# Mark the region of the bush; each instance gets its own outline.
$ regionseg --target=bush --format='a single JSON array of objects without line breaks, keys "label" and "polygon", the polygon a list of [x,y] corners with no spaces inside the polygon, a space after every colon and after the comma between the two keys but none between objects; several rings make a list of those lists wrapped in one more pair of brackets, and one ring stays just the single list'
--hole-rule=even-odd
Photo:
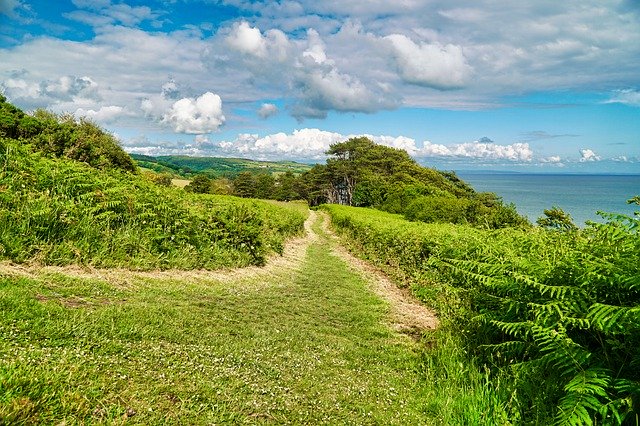
[{"label": "bush", "polygon": [[640,414],[640,271],[640,222],[638,218],[612,214],[602,215],[609,221],[604,224],[593,224],[581,232],[550,232],[542,228],[482,230],[463,225],[410,223],[398,216],[370,210],[337,206],[325,206],[338,230],[355,243],[363,255],[385,268],[403,282],[411,284],[416,294],[438,309],[446,328],[460,336],[464,345],[474,354],[474,363],[491,369],[492,377],[509,377],[513,384],[511,395],[515,419],[534,419],[537,424],[620,424],[627,421],[633,424]]},{"label": "bush", "polygon": [[76,161],[47,158],[38,153],[33,153],[16,141],[0,138],[0,257],[18,262],[33,260],[46,264],[61,264],[80,263],[99,267],[160,268],[214,268],[264,264],[266,254],[281,252],[284,238],[302,232],[304,216],[295,210],[260,202],[220,196],[191,194],[176,188],[159,186],[140,176],[117,170],[98,171]]}]

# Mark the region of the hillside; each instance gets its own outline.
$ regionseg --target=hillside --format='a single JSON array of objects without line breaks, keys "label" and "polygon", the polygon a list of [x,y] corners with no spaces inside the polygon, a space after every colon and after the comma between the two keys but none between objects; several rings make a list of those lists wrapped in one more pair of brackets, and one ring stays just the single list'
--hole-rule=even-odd
[{"label": "hillside", "polygon": [[92,123],[42,112],[29,116],[1,98],[0,103],[0,221],[0,258],[14,261],[61,265],[74,263],[102,267],[126,267],[135,269],[172,268],[216,268],[262,264],[270,253],[281,252],[284,239],[302,231],[304,215],[291,206],[228,197],[192,194],[183,190],[159,185],[151,178],[139,173],[134,163],[111,136]]},{"label": "hillside", "polygon": [[224,177],[233,178],[243,172],[275,174],[290,172],[299,174],[311,169],[311,165],[290,161],[278,161],[274,162],[235,158],[211,157],[169,156],[159,156],[155,157],[136,154],[130,155],[140,166],[160,172],[176,174],[187,177],[197,174],[203,174],[210,178]]}]

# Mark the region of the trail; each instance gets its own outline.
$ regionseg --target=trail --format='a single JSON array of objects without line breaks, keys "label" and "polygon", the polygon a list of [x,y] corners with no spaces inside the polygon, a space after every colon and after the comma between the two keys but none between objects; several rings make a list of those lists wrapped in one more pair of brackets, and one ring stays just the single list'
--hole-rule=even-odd
[{"label": "trail", "polygon": [[414,339],[438,324],[434,315],[377,270],[349,254],[332,231],[325,213],[311,211],[302,237],[287,242],[283,256],[272,256],[265,266],[221,271],[138,271],[0,263],[0,301],[3,307],[0,323],[0,372],[12,372],[3,382],[12,398],[0,404],[0,416],[35,424],[341,424],[434,424],[436,415],[429,408],[432,383],[425,379],[422,346]]},{"label": "trail", "polygon": [[[132,288],[134,282],[142,280],[173,280],[185,282],[229,281],[250,280],[255,286],[269,281],[269,277],[280,276],[298,270],[305,259],[308,247],[315,242],[331,247],[332,253],[340,258],[367,281],[371,290],[389,304],[391,326],[397,331],[408,333],[436,328],[438,324],[437,316],[413,297],[408,290],[399,288],[381,271],[370,264],[354,256],[342,245],[330,226],[330,220],[327,214],[310,210],[309,215],[304,224],[304,235],[290,240],[286,243],[282,255],[271,255],[263,267],[254,266],[216,271],[204,270],[170,270],[140,271],[118,268],[101,269],[88,266],[49,266],[33,264],[16,264],[6,261],[0,262],[0,276],[19,276],[36,279],[58,274],[81,279],[96,279],[120,288]],[[320,221],[320,234],[315,231],[313,225]],[[256,280],[252,278],[264,278],[264,280]]]}]

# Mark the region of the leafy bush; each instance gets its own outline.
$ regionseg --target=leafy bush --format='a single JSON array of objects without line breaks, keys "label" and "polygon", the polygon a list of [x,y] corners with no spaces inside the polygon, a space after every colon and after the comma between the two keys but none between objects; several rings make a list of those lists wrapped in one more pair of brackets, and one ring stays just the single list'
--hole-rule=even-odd
[{"label": "leafy bush", "polygon": [[71,160],[45,158],[42,154],[30,152],[25,145],[9,139],[0,139],[0,257],[19,262],[34,260],[47,264],[83,263],[100,267],[161,268],[214,268],[264,263],[266,255],[271,252],[281,252],[284,238],[302,232],[304,216],[295,210],[260,202],[220,196],[191,194],[179,189],[159,186],[140,176],[117,170],[100,171]]},{"label": "leafy bush", "polygon": [[325,206],[336,228],[355,243],[364,255],[412,285],[415,293],[439,310],[445,326],[458,333],[475,356],[475,363],[487,365],[497,377],[508,373],[513,381],[512,402],[515,397],[514,419],[535,419],[534,423],[581,424],[618,424],[637,421],[640,410],[640,224],[638,218],[612,214],[602,215],[609,220],[604,224],[594,224],[582,231],[563,233],[547,231],[541,228],[482,230],[460,225],[410,223],[398,216],[370,210],[337,206]]},{"label": "leafy bush", "polygon": [[119,145],[116,139],[93,123],[84,119],[76,120],[72,115],[58,115],[41,110],[37,111],[31,116],[7,102],[5,97],[0,96],[0,137],[19,139],[32,145],[35,150],[42,152],[49,156],[64,157],[87,163],[93,167],[101,169],[119,169],[132,172],[137,170],[135,163]]}]

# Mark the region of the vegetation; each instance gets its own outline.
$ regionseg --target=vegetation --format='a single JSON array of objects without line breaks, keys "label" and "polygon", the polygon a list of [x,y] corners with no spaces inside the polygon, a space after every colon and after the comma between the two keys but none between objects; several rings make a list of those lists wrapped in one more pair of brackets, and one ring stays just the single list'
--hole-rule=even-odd
[{"label": "vegetation", "polygon": [[387,212],[403,214],[407,220],[429,222],[454,223],[468,223],[475,226],[494,229],[509,226],[528,226],[527,220],[517,214],[513,205],[506,205],[494,194],[476,192],[452,172],[443,172],[420,166],[404,150],[378,145],[367,138],[361,137],[332,145],[328,152],[331,156],[325,166],[318,165],[300,177],[302,193],[311,205],[327,203],[376,208]]},{"label": "vegetation", "polygon": [[92,122],[83,119],[78,121],[69,115],[57,115],[41,110],[36,111],[33,115],[29,115],[7,102],[5,97],[0,94],[0,137],[19,140],[30,145],[33,150],[55,157],[63,157],[83,162],[100,169],[118,169],[133,172],[137,169],[132,159],[122,150],[114,137],[105,132]]},{"label": "vegetation", "polygon": [[604,215],[609,221],[605,224],[593,224],[582,232],[555,232],[542,229],[486,231],[462,225],[420,224],[407,222],[398,216],[370,210],[331,205],[325,207],[337,228],[356,245],[363,255],[386,268],[402,281],[411,285],[415,293],[438,308],[446,327],[473,356],[471,363],[489,369],[492,383],[502,383],[503,388],[495,390],[512,421],[541,424],[620,424],[625,421],[637,422],[640,414],[640,287],[640,244],[638,219],[619,215]]},{"label": "vegetation", "polygon": [[141,166],[159,172],[170,172],[185,177],[202,174],[211,179],[222,178],[234,178],[242,172],[248,172],[252,174],[266,174],[270,175],[290,172],[296,174],[300,174],[310,169],[310,165],[289,161],[280,161],[274,162],[235,158],[211,157],[169,156],[159,156],[155,157],[137,154],[132,154],[132,158]]},{"label": "vegetation", "polygon": [[215,268],[263,263],[270,252],[281,252],[284,239],[302,231],[304,216],[295,210],[262,202],[211,196],[196,196],[168,186],[168,177],[155,175],[151,178],[138,174],[132,160],[117,144],[113,138],[93,124],[39,111],[30,117],[1,98],[0,106],[0,181],[0,257],[18,262],[33,261],[55,265],[77,263],[103,267],[156,268]]},{"label": "vegetation", "polygon": [[233,275],[157,275],[127,273],[77,277],[42,271],[28,278],[0,277],[0,383],[0,418],[11,424],[165,424],[373,424],[398,425],[435,423],[442,414],[429,411],[432,401],[425,392],[432,385],[421,379],[420,349],[412,340],[391,330],[386,321],[387,306],[368,289],[368,284],[332,253],[331,243],[322,233],[302,258],[286,268]]}]

